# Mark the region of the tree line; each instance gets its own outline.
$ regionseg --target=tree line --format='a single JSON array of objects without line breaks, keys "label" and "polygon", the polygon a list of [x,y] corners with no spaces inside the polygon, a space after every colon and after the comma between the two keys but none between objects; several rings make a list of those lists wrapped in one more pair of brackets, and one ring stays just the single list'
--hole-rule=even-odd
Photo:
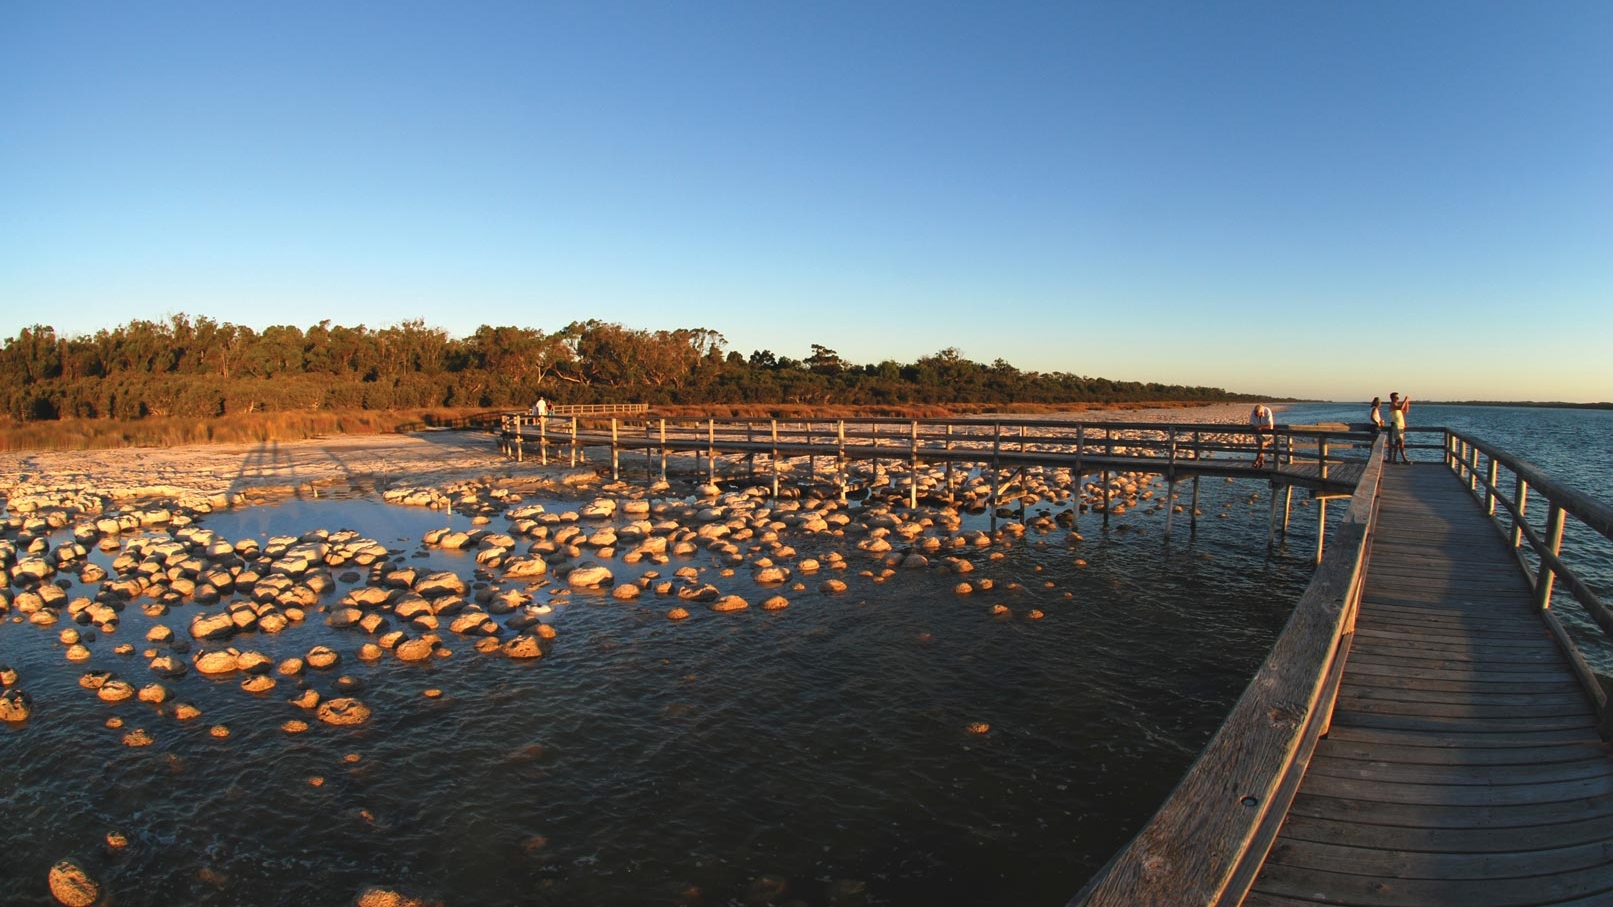
[{"label": "tree line", "polygon": [[813,343],[810,356],[798,360],[761,349],[746,355],[728,349],[721,333],[704,328],[645,330],[597,320],[576,321],[553,333],[530,327],[484,325],[461,339],[416,319],[378,329],[334,325],[249,327],[179,314],[162,321],[137,320],[87,336],[63,337],[44,324],[23,329],[0,348],[0,386],[7,415],[20,421],[90,418],[138,419],[149,416],[213,417],[241,413],[305,410],[382,410],[430,407],[523,408],[540,396],[566,403],[889,405],[965,403],[1070,403],[1146,401],[1210,401],[1247,399],[1219,388],[1120,381],[1056,372],[1023,371],[1000,359],[988,365],[972,361],[952,347],[909,363],[852,364],[828,347]]}]

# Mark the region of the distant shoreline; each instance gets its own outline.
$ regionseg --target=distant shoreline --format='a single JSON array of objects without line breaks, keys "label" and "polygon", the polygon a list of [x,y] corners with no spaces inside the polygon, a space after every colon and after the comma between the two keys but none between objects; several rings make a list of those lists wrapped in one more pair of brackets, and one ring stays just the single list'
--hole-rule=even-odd
[{"label": "distant shoreline", "polygon": [[[1497,407],[1543,408],[1613,410],[1613,402],[1578,403],[1555,401],[1478,401],[1472,400],[1454,401],[1418,399],[1413,401],[1418,405]],[[1337,401],[1315,400],[1313,401],[1291,401],[1297,403],[1338,404],[1342,405],[1363,401]]]}]

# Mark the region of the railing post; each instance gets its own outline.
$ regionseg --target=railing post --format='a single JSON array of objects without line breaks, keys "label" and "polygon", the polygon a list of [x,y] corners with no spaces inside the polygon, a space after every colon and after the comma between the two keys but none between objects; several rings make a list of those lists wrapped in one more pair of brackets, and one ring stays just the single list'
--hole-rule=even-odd
[{"label": "railing post", "polygon": [[1001,423],[993,422],[993,431],[992,476],[990,506],[990,529],[994,535],[997,531],[997,512],[999,504],[1000,484]]},{"label": "railing post", "polygon": [[1486,490],[1486,508],[1487,516],[1494,518],[1496,509],[1495,488],[1499,478],[1498,473],[1499,464],[1495,457],[1491,455],[1489,462]]},{"label": "railing post", "polygon": [[1167,541],[1171,538],[1174,518],[1176,491],[1176,479],[1174,467],[1177,455],[1176,429],[1173,427],[1169,429],[1167,437],[1168,445],[1167,485],[1166,517],[1164,531],[1164,537]]},{"label": "railing post", "polygon": [[547,415],[538,418],[540,450],[540,465],[547,466],[547,449],[548,443],[546,437],[546,429]]},{"label": "railing post", "polygon": [[[1110,487],[1110,472],[1106,465],[1101,474],[1102,484],[1103,515],[1102,522],[1104,527],[1108,527],[1110,520],[1110,504],[1111,500]],[[1110,459],[1113,455],[1113,439],[1112,430],[1106,425],[1105,430],[1105,456]]]},{"label": "railing post", "polygon": [[708,449],[707,454],[708,476],[708,482],[715,485],[715,425],[714,418],[708,417]]},{"label": "railing post", "polygon": [[[1553,500],[1549,507],[1545,543],[1546,548],[1553,557],[1559,555],[1564,527],[1564,509]],[[1543,556],[1536,579],[1535,604],[1538,610],[1545,610],[1550,608],[1555,572]]]},{"label": "railing post", "polygon": [[578,454],[578,417],[574,415],[570,421],[570,467],[575,468],[577,464]]},{"label": "railing post", "polygon": [[1523,537],[1522,527],[1526,510],[1529,491],[1529,485],[1523,477],[1520,475],[1515,477],[1515,497],[1517,512],[1513,517],[1511,531],[1509,536],[1511,545],[1515,550],[1521,546]]},{"label": "railing post", "polygon": [[771,433],[772,447],[771,452],[772,474],[772,496],[777,499],[780,492],[780,470],[778,446],[778,422],[774,418],[771,422]]},{"label": "railing post", "polygon": [[619,464],[619,451],[618,420],[613,416],[610,421],[611,433],[612,482],[620,481]]},{"label": "railing post", "polygon": [[847,463],[845,453],[845,423],[843,419],[837,421],[837,480],[839,487],[839,502],[843,504],[847,502],[847,478],[846,473]]},{"label": "railing post", "polygon": [[910,509],[917,509],[918,461],[918,420],[913,420],[911,424],[910,490],[909,499]]}]

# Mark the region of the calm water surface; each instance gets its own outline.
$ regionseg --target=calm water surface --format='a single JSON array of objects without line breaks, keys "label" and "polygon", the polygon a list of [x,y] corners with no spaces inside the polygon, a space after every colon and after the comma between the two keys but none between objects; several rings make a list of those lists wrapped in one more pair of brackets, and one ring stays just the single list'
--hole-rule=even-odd
[{"label": "calm water surface", "polygon": [[[107,706],[77,683],[84,670],[112,670],[138,684],[147,682],[144,633],[159,621],[183,633],[196,604],[154,621],[131,605],[116,632],[92,642],[92,662],[68,665],[54,628],[0,623],[0,650],[34,698],[36,716],[23,728],[0,728],[0,820],[8,832],[0,904],[49,905],[44,873],[55,860],[73,854],[102,879],[120,906],[181,904],[346,905],[365,884],[393,885],[452,904],[1061,905],[1152,814],[1257,668],[1308,578],[1315,522],[1297,518],[1287,547],[1266,551],[1269,505],[1263,485],[1205,481],[1199,533],[1163,540],[1163,514],[1132,510],[1104,532],[1089,513],[1073,550],[1060,532],[1029,536],[996,561],[972,555],[997,591],[954,595],[955,575],[907,570],[879,585],[854,574],[866,564],[849,552],[848,593],[824,597],[811,576],[785,611],[718,614],[693,605],[690,621],[667,621],[672,601],[649,595],[634,604],[588,594],[555,599],[553,650],[533,664],[480,655],[456,639],[453,656],[420,666],[352,659],[362,634],[328,629],[317,616],[279,635],[249,634],[232,642],[282,659],[326,643],[349,657],[335,672],[309,672],[307,683],[327,696],[338,673],[362,679],[374,717],[362,729],[315,728],[292,738],[277,726],[306,714],[288,704],[292,682],[259,697],[240,691],[237,678],[185,677],[169,684],[205,715],[181,725],[139,701]],[[300,501],[209,516],[203,525],[230,539],[352,528],[393,548],[402,563],[475,576],[470,555],[423,549],[419,539],[430,528],[470,525],[461,515],[356,501]],[[761,600],[745,575],[721,579],[706,553],[658,569],[695,564],[720,588]],[[155,745],[129,750],[119,740],[133,726],[151,731]],[[102,842],[112,828],[130,835],[132,846],[113,854]],[[622,582],[652,567],[610,562]],[[1518,434],[1538,441],[1548,434],[1524,417]],[[1436,419],[1433,406],[1413,409],[1414,421]],[[1319,409],[1287,421],[1335,419]],[[1005,620],[988,613],[999,602],[1015,612]],[[118,642],[134,643],[136,655],[113,655]],[[1548,470],[1552,452],[1525,454]],[[992,725],[984,736],[965,730],[976,720]]]}]

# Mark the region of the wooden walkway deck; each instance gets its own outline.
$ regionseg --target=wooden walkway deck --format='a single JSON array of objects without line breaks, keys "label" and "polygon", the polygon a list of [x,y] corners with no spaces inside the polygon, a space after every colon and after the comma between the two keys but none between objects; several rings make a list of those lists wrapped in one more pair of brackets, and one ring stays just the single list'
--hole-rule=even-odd
[{"label": "wooden walkway deck", "polygon": [[1384,467],[1377,526],[1355,633],[1329,735],[1319,742],[1277,839],[1244,903],[1245,907],[1440,905],[1613,905],[1613,753],[1598,735],[1593,707],[1531,602],[1531,588],[1502,538],[1451,471],[1431,465]]}]

